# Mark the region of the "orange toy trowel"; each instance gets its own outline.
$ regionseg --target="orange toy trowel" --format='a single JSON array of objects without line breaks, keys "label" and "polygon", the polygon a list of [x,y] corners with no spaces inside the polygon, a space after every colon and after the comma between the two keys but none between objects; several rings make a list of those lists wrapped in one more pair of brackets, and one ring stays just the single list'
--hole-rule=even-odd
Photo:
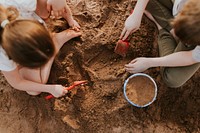
[{"label": "orange toy trowel", "polygon": [[[76,86],[86,84],[88,82],[85,80],[81,81],[76,81],[70,86],[65,88],[66,90],[70,90],[76,87]],[[49,95],[44,98],[47,100],[48,100],[54,97],[53,95]]]}]

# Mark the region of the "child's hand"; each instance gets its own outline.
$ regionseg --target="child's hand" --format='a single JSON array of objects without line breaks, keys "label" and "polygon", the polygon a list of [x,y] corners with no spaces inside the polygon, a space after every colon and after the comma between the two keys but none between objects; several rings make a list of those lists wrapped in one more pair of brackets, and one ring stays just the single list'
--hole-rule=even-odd
[{"label": "child's hand", "polygon": [[132,73],[142,72],[148,69],[149,67],[150,69],[150,59],[141,57],[139,58],[137,58],[131,61],[129,64],[125,65],[125,68],[127,72]]},{"label": "child's hand", "polygon": [[65,95],[68,91],[69,90],[64,89],[66,88],[61,85],[55,85],[55,87],[51,93],[54,97],[60,97]]},{"label": "child's hand", "polygon": [[71,29],[74,29],[76,31],[80,31],[80,26],[76,20],[72,19],[71,21],[68,21],[69,26],[73,28]]},{"label": "child's hand", "polygon": [[76,31],[80,31],[80,26],[76,20],[75,21],[68,6],[66,6],[66,10],[69,12],[63,12],[62,17],[63,15],[63,19],[64,17],[67,21],[70,27],[72,27],[72,29],[74,29]]},{"label": "child's hand", "polygon": [[125,22],[123,31],[122,32],[120,36],[120,39],[125,40],[126,40],[126,39],[129,35],[130,34],[138,30],[140,26],[141,22],[141,19],[138,19],[141,17],[139,17],[133,13],[133,14],[128,17]]},{"label": "child's hand", "polygon": [[57,18],[61,16],[62,16],[63,12],[65,12],[66,8],[66,3],[67,5],[66,0],[47,0],[47,10],[53,14],[50,14]]}]

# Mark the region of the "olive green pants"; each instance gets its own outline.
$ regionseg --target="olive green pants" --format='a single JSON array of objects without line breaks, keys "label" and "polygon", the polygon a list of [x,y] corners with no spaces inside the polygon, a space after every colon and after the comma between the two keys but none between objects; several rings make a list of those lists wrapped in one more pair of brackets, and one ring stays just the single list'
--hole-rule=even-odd
[{"label": "olive green pants", "polygon": [[171,19],[173,19],[172,10],[173,6],[173,2],[170,0],[149,0],[149,2],[146,8],[146,10],[148,10],[160,25],[167,30],[170,31],[172,28],[169,22],[170,22]]},{"label": "olive green pants", "polygon": [[[150,0],[148,4],[146,9],[151,13],[157,22],[164,28],[159,31],[158,39],[159,53],[161,57],[164,56],[171,54],[175,52],[182,51],[186,51],[194,49],[194,47],[187,47],[182,43],[181,42],[177,43],[169,32],[172,28],[170,24],[170,19],[173,19],[172,11],[173,5],[173,1],[171,0]],[[181,86],[193,76],[195,72],[199,69],[200,65],[200,63],[198,63],[193,65],[180,67],[162,67],[161,70],[161,75],[163,80],[168,87],[176,88]]]}]

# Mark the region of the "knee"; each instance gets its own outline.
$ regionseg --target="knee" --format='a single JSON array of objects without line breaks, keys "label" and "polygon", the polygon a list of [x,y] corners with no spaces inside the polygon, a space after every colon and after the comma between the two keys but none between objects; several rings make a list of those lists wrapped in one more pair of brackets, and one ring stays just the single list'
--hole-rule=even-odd
[{"label": "knee", "polygon": [[168,87],[173,88],[177,88],[181,87],[184,83],[182,82],[178,82],[175,80],[170,79],[165,77],[163,77],[163,81],[167,86]]},{"label": "knee", "polygon": [[167,85],[167,87],[173,88],[177,88],[182,86],[185,82],[186,81],[179,80],[179,78],[175,76],[168,73],[162,72],[161,73],[162,78],[163,82]]}]

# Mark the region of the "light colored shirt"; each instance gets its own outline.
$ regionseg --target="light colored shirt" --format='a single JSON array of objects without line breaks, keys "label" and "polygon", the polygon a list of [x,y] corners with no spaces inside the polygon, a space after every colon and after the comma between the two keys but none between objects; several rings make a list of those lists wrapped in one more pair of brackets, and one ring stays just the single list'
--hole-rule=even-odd
[{"label": "light colored shirt", "polygon": [[15,7],[19,11],[20,19],[30,19],[37,20],[41,23],[45,24],[45,22],[35,13],[37,4],[37,0],[0,0],[0,4],[6,7],[11,6]]},{"label": "light colored shirt", "polygon": [[196,46],[194,50],[192,52],[192,56],[195,61],[200,62],[200,46]]},{"label": "light colored shirt", "polygon": [[0,45],[0,70],[5,71],[10,71],[14,70],[17,66],[17,64],[15,62],[8,58],[7,54],[6,53],[2,47]]},{"label": "light colored shirt", "polygon": [[175,0],[174,3],[172,12],[173,14],[173,16],[175,16],[180,12],[184,5],[188,0]]}]

